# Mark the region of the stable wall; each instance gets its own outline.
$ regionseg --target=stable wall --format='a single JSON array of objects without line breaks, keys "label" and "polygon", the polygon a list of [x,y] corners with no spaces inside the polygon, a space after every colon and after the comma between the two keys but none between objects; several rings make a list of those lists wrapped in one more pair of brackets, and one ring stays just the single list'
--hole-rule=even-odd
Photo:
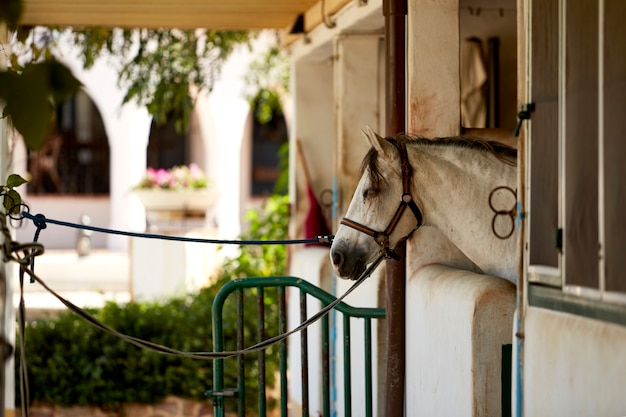
[{"label": "stable wall", "polygon": [[[503,366],[508,367],[508,363],[502,364],[503,345],[511,344],[513,319],[515,307],[515,288],[511,283],[503,279],[437,265],[428,265],[410,277],[407,286],[407,337],[406,408],[408,416],[425,416],[434,417],[493,416],[502,415],[502,386],[501,379]],[[509,396],[508,390],[504,395]]]},{"label": "stable wall", "polygon": [[578,416],[613,417],[626,415],[626,396],[615,394],[626,387],[626,355],[624,351],[626,344],[626,328],[618,325],[535,307],[530,307],[526,310],[524,323],[523,398],[523,416],[573,417]]}]

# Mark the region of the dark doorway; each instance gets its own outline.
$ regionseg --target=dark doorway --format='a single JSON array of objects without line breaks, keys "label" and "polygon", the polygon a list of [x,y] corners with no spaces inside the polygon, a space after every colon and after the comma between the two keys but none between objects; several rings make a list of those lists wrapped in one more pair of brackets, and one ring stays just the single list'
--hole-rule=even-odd
[{"label": "dark doorway", "polygon": [[188,164],[187,139],[187,135],[176,132],[174,122],[167,122],[166,124],[159,126],[153,120],[151,127],[147,152],[147,166],[156,169],[162,168],[169,169],[175,166]]},{"label": "dark doorway", "polygon": [[252,139],[252,165],[251,192],[253,197],[260,197],[269,195],[274,193],[276,184],[281,174],[281,147],[288,142],[288,132],[284,116],[280,115],[275,115],[266,123],[261,123],[255,117],[253,122]]},{"label": "dark doorway", "polygon": [[109,194],[110,184],[110,153],[108,140],[102,119],[96,106],[85,92],[79,91],[76,96],[56,109],[56,126],[41,150],[28,152],[28,168],[30,175],[29,194],[71,194],[96,195]]}]

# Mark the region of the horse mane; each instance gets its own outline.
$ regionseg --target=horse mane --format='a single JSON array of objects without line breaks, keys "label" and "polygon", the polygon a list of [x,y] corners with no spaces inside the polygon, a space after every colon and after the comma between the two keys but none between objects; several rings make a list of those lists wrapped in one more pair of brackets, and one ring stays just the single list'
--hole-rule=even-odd
[{"label": "horse mane", "polygon": [[[455,147],[470,149],[491,154],[507,165],[516,166],[517,160],[517,150],[505,144],[496,141],[486,140],[480,138],[465,136],[445,137],[430,139],[424,137],[401,134],[393,138],[387,138],[388,140],[397,141],[401,141],[407,145],[428,146]],[[379,189],[383,180],[378,160],[378,153],[376,149],[372,147],[368,152],[364,158],[361,165],[360,176],[368,169],[373,189]]]},{"label": "horse mane", "polygon": [[486,140],[481,138],[469,136],[463,136],[445,137],[430,139],[418,136],[404,135],[398,135],[394,140],[401,141],[408,145],[449,146],[464,148],[487,152],[493,155],[498,159],[507,164],[512,166],[516,166],[517,156],[517,150],[503,143],[491,140]]}]

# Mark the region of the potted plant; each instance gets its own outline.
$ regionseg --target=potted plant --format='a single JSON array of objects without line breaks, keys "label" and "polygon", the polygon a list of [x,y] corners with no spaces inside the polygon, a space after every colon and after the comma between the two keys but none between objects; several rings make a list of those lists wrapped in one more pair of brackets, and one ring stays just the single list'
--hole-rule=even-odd
[{"label": "potted plant", "polygon": [[155,169],[149,167],[139,184],[134,188],[134,192],[139,198],[148,212],[172,213],[186,217],[205,215],[207,210],[213,206],[219,194],[203,171],[194,163],[187,165],[174,166],[170,169]]}]

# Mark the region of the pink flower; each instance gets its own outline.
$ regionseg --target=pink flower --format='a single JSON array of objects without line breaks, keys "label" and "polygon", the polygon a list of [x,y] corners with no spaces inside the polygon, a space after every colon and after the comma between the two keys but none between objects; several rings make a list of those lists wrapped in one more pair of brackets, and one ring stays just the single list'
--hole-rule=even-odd
[{"label": "pink flower", "polygon": [[209,184],[208,179],[202,170],[194,162],[188,166],[183,165],[173,167],[169,170],[161,169],[148,168],[144,177],[137,187],[141,189],[152,188],[175,189],[193,189],[206,188]]}]

